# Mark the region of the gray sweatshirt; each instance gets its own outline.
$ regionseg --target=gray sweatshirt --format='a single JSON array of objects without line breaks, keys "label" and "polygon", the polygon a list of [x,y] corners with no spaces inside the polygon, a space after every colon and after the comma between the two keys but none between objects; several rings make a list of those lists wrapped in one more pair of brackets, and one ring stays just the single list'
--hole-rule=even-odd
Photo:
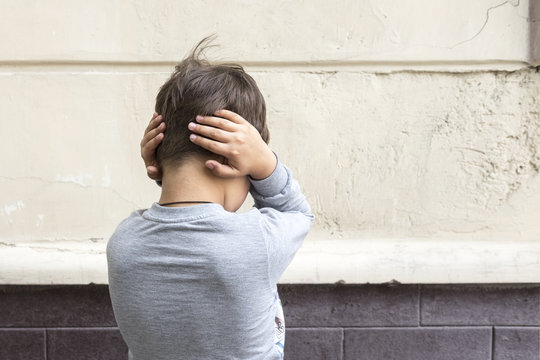
[{"label": "gray sweatshirt", "polygon": [[122,335],[130,351],[130,358],[137,360],[209,360],[230,359],[271,360],[280,359],[280,354],[274,346],[274,318],[276,311],[277,282],[301,245],[313,221],[309,206],[290,170],[278,160],[276,168],[268,178],[259,181],[251,180],[250,191],[255,201],[255,207],[241,214],[228,212],[219,204],[213,203],[182,207],[163,207],[155,203],[148,209],[134,212],[118,226],[107,245],[109,288],[115,317]]}]

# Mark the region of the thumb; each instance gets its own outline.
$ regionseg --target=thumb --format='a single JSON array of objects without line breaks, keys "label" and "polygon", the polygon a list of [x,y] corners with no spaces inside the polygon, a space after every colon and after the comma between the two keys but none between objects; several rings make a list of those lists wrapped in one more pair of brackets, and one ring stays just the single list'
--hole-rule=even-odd
[{"label": "thumb", "polygon": [[238,176],[239,172],[238,170],[231,167],[232,166],[221,164],[220,162],[213,160],[209,160],[205,162],[205,166],[216,176],[224,178],[230,178]]}]

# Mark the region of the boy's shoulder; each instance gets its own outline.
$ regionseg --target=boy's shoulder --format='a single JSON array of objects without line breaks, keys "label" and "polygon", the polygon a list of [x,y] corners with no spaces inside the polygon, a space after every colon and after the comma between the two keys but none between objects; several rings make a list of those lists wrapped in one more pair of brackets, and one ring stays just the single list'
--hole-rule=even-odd
[{"label": "boy's shoulder", "polygon": [[230,212],[224,209],[221,205],[216,203],[206,204],[203,206],[184,208],[170,208],[162,207],[155,203],[150,207],[145,209],[139,209],[134,211],[126,218],[120,222],[116,228],[115,233],[126,231],[131,232],[142,226],[146,228],[149,224],[156,229],[174,224],[190,226],[197,225],[202,227],[211,226],[214,231],[230,231],[235,228],[243,229],[247,229],[246,226],[260,226],[266,214],[276,210],[269,208],[259,209],[255,207],[249,209],[242,212]]},{"label": "boy's shoulder", "polygon": [[112,239],[116,237],[120,234],[130,233],[132,229],[133,231],[133,226],[134,222],[138,219],[142,218],[142,214],[148,209],[137,209],[139,210],[132,211],[129,216],[124,219],[117,225],[110,238]]},{"label": "boy's shoulder", "polygon": [[[107,253],[111,255],[125,252],[128,247],[130,253],[139,251],[141,246],[145,247],[156,242],[172,244],[168,239],[190,239],[188,243],[201,245],[220,244],[224,246],[230,246],[232,240],[237,247],[246,249],[262,245],[267,240],[266,229],[263,212],[256,208],[239,213],[226,211],[219,204],[215,204],[209,208],[221,208],[221,211],[208,211],[204,214],[181,218],[167,217],[160,216],[154,213],[152,208],[134,211],[125,219],[121,222],[110,236],[107,247]],[[187,245],[183,241],[177,244],[181,247]],[[221,246],[217,246],[214,250],[218,251]]]}]

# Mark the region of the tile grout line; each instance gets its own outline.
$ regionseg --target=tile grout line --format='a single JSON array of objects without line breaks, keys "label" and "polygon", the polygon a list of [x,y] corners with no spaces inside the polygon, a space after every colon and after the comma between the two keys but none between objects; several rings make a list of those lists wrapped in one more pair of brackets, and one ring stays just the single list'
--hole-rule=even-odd
[{"label": "tile grout line", "polygon": [[[394,325],[389,324],[385,325],[370,325],[366,326],[356,325],[337,325],[331,326],[325,325],[303,326],[292,326],[286,328],[288,329],[339,329],[343,330],[348,329],[413,329],[419,327],[416,325]],[[539,325],[517,324],[448,324],[421,325],[422,328],[430,329],[447,328],[477,328],[496,327],[512,329],[515,328],[540,329]],[[9,327],[0,327],[0,331],[49,330],[47,331],[55,330],[70,331],[68,330],[79,331],[85,330],[94,331],[99,331],[118,330],[118,328],[102,327],[52,327],[46,328],[42,327],[38,328],[34,327],[19,327],[15,328]]]},{"label": "tile grout line", "polygon": [[[400,326],[390,325],[373,325],[369,326],[351,325],[346,325],[324,326],[315,325],[313,326],[291,326],[286,329],[293,329],[297,330],[302,329],[344,329],[342,330],[351,329],[398,329],[414,329],[419,327],[415,325],[404,325]],[[470,328],[470,329],[477,328],[488,328],[492,327],[509,328],[509,329],[516,328],[540,329],[540,327],[536,325],[508,325],[486,324],[437,324],[433,325],[427,325],[420,327],[423,329],[435,329]],[[62,330],[71,328],[57,328]],[[77,328],[81,330],[85,328]]]},{"label": "tile grout line", "polygon": [[417,298],[418,308],[418,327],[420,328],[422,324],[421,321],[422,321],[421,316],[421,291],[422,285],[420,284],[418,284]]},{"label": "tile grout line", "polygon": [[48,358],[48,354],[47,337],[48,333],[46,328],[42,331],[44,331],[44,345],[43,343],[44,351],[44,359],[47,360]]},{"label": "tile grout line", "polygon": [[491,329],[491,360],[494,360],[494,356],[495,340],[495,326],[492,326]]},{"label": "tile grout line", "polygon": [[344,349],[345,345],[344,340],[345,339],[344,334],[344,328],[341,328],[341,360],[344,360]]}]

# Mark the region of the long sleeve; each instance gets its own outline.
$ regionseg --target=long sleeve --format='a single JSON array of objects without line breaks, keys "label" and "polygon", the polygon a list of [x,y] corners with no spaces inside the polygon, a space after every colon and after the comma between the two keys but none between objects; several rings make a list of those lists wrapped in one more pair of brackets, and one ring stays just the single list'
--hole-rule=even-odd
[{"label": "long sleeve", "polygon": [[268,252],[269,264],[268,271],[271,282],[277,283],[279,279],[296,254],[313,223],[314,217],[311,213],[310,207],[301,191],[299,184],[293,177],[291,171],[278,160],[276,167],[270,176],[262,180],[250,180],[252,185],[250,191],[255,201],[255,205],[262,215],[262,227]]}]

